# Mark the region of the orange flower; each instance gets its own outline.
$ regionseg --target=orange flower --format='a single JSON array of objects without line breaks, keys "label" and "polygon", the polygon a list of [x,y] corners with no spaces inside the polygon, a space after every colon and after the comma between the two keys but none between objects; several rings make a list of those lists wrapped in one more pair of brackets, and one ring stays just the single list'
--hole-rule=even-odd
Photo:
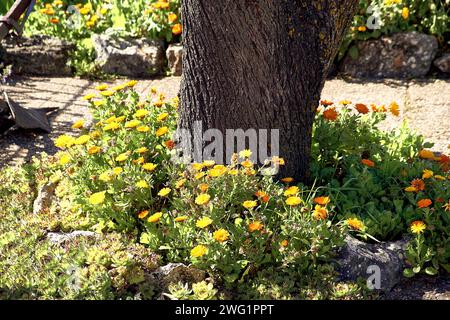
[{"label": "orange flower", "polygon": [[400,110],[399,106],[396,102],[392,102],[389,108],[390,112],[395,116],[399,116],[400,114]]},{"label": "orange flower", "polygon": [[417,190],[419,191],[423,191],[425,188],[425,184],[423,180],[421,179],[416,179],[411,182],[411,187],[413,187]]},{"label": "orange flower", "polygon": [[434,157],[434,153],[432,151],[426,150],[424,149],[419,152],[419,157],[423,159],[433,159]]},{"label": "orange flower", "polygon": [[334,108],[329,108],[324,111],[323,116],[325,119],[331,121],[335,121],[337,119],[338,115],[338,114],[335,108],[333,107]]},{"label": "orange flower", "polygon": [[182,25],[178,23],[179,24],[175,24],[172,28],[172,33],[177,36],[178,34],[179,36],[182,32]]},{"label": "orange flower", "polygon": [[425,208],[429,207],[432,203],[433,202],[429,199],[421,199],[423,200],[419,200],[418,203],[417,202],[419,208]]},{"label": "orange flower", "polygon": [[142,219],[146,218],[148,216],[149,212],[150,211],[146,210],[141,212],[138,214],[138,216],[141,220]]},{"label": "orange flower", "polygon": [[320,101],[320,104],[327,107],[328,106],[330,106],[334,104],[332,101],[325,100],[321,100],[323,101]]},{"label": "orange flower", "polygon": [[369,167],[375,167],[375,163],[372,161],[368,159],[363,159],[362,158],[361,163]]},{"label": "orange flower", "polygon": [[255,222],[251,222],[248,226],[248,228],[249,232],[253,232],[262,230],[263,228],[263,224],[259,221],[253,221]]},{"label": "orange flower", "polygon": [[314,199],[314,202],[317,204],[322,205],[326,205],[330,202],[330,198],[328,197],[318,197]]},{"label": "orange flower", "polygon": [[313,213],[313,217],[318,220],[324,220],[326,219],[328,215],[328,211],[326,208],[319,205],[316,205],[314,210]]},{"label": "orange flower", "polygon": [[166,147],[170,150],[172,150],[175,146],[175,142],[173,140],[169,140],[165,142]]},{"label": "orange flower", "polygon": [[366,114],[370,112],[369,111],[368,107],[364,104],[356,104],[355,107],[358,112],[362,114]]},{"label": "orange flower", "polygon": [[176,14],[174,13],[170,13],[168,17],[169,22],[172,23],[176,21],[177,21],[178,18]]}]

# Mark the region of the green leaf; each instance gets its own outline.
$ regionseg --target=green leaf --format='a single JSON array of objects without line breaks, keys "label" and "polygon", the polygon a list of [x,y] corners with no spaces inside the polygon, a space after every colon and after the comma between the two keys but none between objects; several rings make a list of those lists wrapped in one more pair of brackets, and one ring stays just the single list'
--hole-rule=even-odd
[{"label": "green leaf", "polygon": [[425,273],[432,276],[436,275],[438,272],[435,268],[431,267],[427,267],[425,270]]},{"label": "green leaf", "polygon": [[406,269],[404,269],[403,274],[405,277],[410,278],[414,277],[415,274],[414,273],[412,269],[408,268]]},{"label": "green leaf", "polygon": [[352,59],[356,60],[359,56],[359,50],[357,46],[353,46],[349,49],[348,53]]},{"label": "green leaf", "polygon": [[413,272],[417,274],[418,273],[421,271],[421,267],[420,266],[416,266],[412,269],[413,271]]}]

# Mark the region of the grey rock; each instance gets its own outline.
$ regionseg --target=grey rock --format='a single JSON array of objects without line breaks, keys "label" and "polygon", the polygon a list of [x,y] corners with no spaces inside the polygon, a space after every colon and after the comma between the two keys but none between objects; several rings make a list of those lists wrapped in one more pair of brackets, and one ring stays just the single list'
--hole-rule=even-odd
[{"label": "grey rock", "polygon": [[200,282],[206,279],[206,272],[193,267],[194,266],[187,266],[181,263],[171,263],[160,267],[154,272],[151,275],[160,285],[163,288],[167,288],[170,284],[175,283],[181,282],[186,283],[195,283]]},{"label": "grey rock", "polygon": [[165,65],[165,56],[163,46],[163,42],[149,39],[130,39],[114,38],[107,35],[93,35],[92,39],[97,57],[96,63],[105,73],[114,74],[131,77],[143,78],[159,74],[161,73]]},{"label": "grey rock", "polygon": [[67,233],[57,233],[51,232],[47,234],[47,239],[51,242],[59,245],[64,244],[78,238],[89,238],[93,239],[99,237],[96,233],[88,231],[73,231],[75,232]]},{"label": "grey rock", "polygon": [[385,292],[389,291],[403,279],[403,270],[405,266],[404,252],[408,242],[406,239],[394,242],[389,242],[373,244],[365,243],[347,235],[345,240],[346,244],[341,249],[337,261],[337,265],[341,280],[351,280],[355,281],[359,278],[367,279],[375,274],[373,267],[380,269],[380,286],[379,290]]},{"label": "grey rock", "polygon": [[180,44],[170,44],[166,52],[166,56],[168,61],[168,65],[172,75],[177,76],[181,76],[182,72],[182,66],[183,46]]},{"label": "grey rock", "polygon": [[441,57],[437,59],[434,61],[434,65],[438,68],[443,72],[446,73],[450,73],[450,53],[446,53],[448,54],[445,54]]},{"label": "grey rock", "polygon": [[341,66],[341,72],[346,75],[357,78],[417,78],[425,76],[429,71],[438,49],[438,43],[435,37],[417,32],[408,32],[404,33],[398,33],[392,36],[385,36],[377,40],[370,40],[357,43],[359,53],[358,57],[354,58],[348,53]]},{"label": "grey rock", "polygon": [[67,41],[47,36],[33,36],[29,38],[9,38],[3,42],[2,55],[1,53],[3,65],[12,65],[12,74],[19,74],[45,76],[68,76],[72,75],[72,70],[67,64],[71,51],[75,48],[74,44]]},{"label": "grey rock", "polygon": [[50,183],[43,185],[39,191],[37,196],[33,204],[33,214],[39,214],[50,208],[51,205],[53,201],[56,184],[54,183]]}]

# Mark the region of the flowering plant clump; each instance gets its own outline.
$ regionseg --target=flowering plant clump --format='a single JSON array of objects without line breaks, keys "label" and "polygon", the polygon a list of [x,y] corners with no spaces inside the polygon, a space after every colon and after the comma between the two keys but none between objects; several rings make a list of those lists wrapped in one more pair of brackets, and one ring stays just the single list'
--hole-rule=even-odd
[{"label": "flowering plant clump", "polygon": [[[340,54],[342,58],[346,53],[352,42],[378,38],[383,35],[391,35],[395,33],[406,31],[417,31],[436,36],[442,46],[446,41],[444,35],[450,31],[450,4],[448,1],[430,0],[360,0],[359,10],[354,18],[352,26],[345,39]],[[350,48],[350,55],[358,55],[356,46]]]},{"label": "flowering plant clump", "polygon": [[405,273],[411,275],[423,270],[430,274],[436,274],[441,267],[449,272],[450,245],[449,241],[450,181],[450,159],[447,155],[430,151],[426,148],[433,145],[424,143],[422,138],[410,132],[404,125],[388,133],[375,128],[386,116],[389,111],[394,117],[399,115],[397,103],[392,103],[389,107],[381,106],[366,106],[345,101],[335,104],[324,100],[319,111],[320,115],[315,124],[313,156],[316,160],[313,167],[313,176],[317,177],[319,184],[326,187],[336,207],[336,211],[341,219],[345,219],[353,231],[366,230],[365,238],[369,235],[379,240],[394,240],[409,232],[419,239],[411,242],[407,259],[414,271]]}]

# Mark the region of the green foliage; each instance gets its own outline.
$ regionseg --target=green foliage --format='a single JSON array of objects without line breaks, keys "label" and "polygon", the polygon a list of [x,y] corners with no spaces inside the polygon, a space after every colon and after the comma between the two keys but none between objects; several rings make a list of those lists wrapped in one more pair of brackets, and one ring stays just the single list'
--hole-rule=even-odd
[{"label": "green foliage", "polygon": [[3,0],[0,4],[0,14],[3,15],[8,11],[14,2],[14,0]]}]

